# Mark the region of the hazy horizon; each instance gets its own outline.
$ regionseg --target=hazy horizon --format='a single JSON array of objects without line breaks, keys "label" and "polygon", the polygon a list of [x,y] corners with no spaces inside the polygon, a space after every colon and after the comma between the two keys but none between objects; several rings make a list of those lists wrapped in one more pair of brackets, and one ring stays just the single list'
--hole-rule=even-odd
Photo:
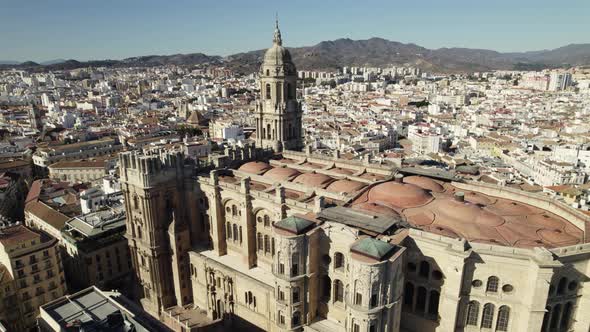
[{"label": "hazy horizon", "polygon": [[278,12],[285,45],[289,47],[312,46],[322,41],[346,38],[357,40],[377,37],[404,43],[411,43],[431,49],[450,47],[487,49],[502,52],[520,52],[553,49],[571,44],[590,43],[589,37],[584,32],[590,31],[590,21],[586,18],[590,9],[590,2],[571,0],[560,2],[522,0],[518,2],[501,0],[490,3],[476,3],[464,0],[437,1],[427,0],[416,3],[397,4],[386,1],[369,1],[361,3],[346,0],[318,2],[304,1],[274,3],[266,1],[245,2],[236,0],[229,0],[219,4],[185,0],[166,3],[149,0],[130,0],[123,3],[111,0],[90,3],[68,0],[34,3],[23,1],[6,0],[6,8],[0,14],[0,43],[3,47],[0,61],[34,61],[39,63],[59,59],[73,59],[81,61],[110,59],[117,60],[135,56],[198,53],[222,56],[266,48],[271,42],[275,12]]}]

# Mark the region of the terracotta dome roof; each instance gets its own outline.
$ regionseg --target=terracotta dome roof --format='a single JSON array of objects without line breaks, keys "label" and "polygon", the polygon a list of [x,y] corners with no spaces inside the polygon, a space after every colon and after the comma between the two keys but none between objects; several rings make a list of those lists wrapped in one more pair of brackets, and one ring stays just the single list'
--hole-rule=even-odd
[{"label": "terracotta dome roof", "polygon": [[406,183],[413,184],[423,189],[428,190],[439,193],[444,191],[444,187],[440,184],[432,179],[426,177],[420,176],[408,176],[403,178],[403,182]]},{"label": "terracotta dome roof", "polygon": [[272,168],[273,167],[264,162],[255,161],[253,162],[248,162],[244,164],[240,167],[239,166],[238,171],[260,175]]},{"label": "terracotta dome roof", "polygon": [[495,227],[503,224],[506,221],[502,217],[485,209],[479,205],[468,202],[461,202],[452,198],[437,200],[434,211],[437,220],[439,219],[452,220],[453,222],[468,223],[475,223],[482,226]]},{"label": "terracotta dome roof", "polygon": [[437,234],[453,238],[457,238],[460,236],[451,229],[443,226],[438,225],[436,226],[428,226],[424,227],[424,230]]},{"label": "terracotta dome roof", "polygon": [[334,179],[329,176],[324,174],[318,173],[305,173],[296,177],[292,182],[305,185],[311,187],[324,187]]},{"label": "terracotta dome roof", "polygon": [[504,200],[500,200],[492,205],[488,206],[489,210],[499,215],[506,216],[520,216],[529,215],[542,212],[542,210],[528,205],[523,203],[512,201]]},{"label": "terracotta dome roof", "polygon": [[386,206],[375,203],[369,202],[363,202],[365,203],[355,204],[352,208],[356,210],[361,210],[368,211],[384,215],[391,216],[399,216],[399,212],[398,214],[395,210]]},{"label": "terracotta dome roof", "polygon": [[366,184],[359,182],[350,180],[342,179],[343,180],[338,180],[331,183],[326,189],[327,190],[333,192],[339,193],[341,192],[349,194],[357,191],[366,186],[364,185]]},{"label": "terracotta dome roof", "polygon": [[466,193],[465,194],[465,200],[468,201],[472,203],[483,205],[488,205],[493,204],[495,200],[492,199],[482,194],[481,194],[474,192],[468,192]]},{"label": "terracotta dome roof", "polygon": [[276,167],[264,173],[264,177],[270,179],[274,181],[280,181],[288,179],[294,176],[302,174],[300,172],[294,169],[286,167]]},{"label": "terracotta dome roof", "polygon": [[331,168],[330,171],[340,174],[351,175],[355,173],[356,173],[356,171],[349,169],[337,167],[333,167],[335,168]]},{"label": "terracotta dome roof", "polygon": [[538,232],[539,236],[545,241],[546,241],[553,245],[558,246],[574,245],[580,242],[580,239],[572,235],[561,230],[551,230],[543,229]]},{"label": "terracotta dome roof", "polygon": [[405,184],[391,181],[379,184],[370,189],[368,193],[368,201],[371,202],[381,203],[400,208],[409,208],[423,205],[431,201],[432,197],[430,194],[423,189],[413,184]]},{"label": "terracotta dome roof", "polygon": [[432,224],[434,222],[435,216],[433,213],[426,209],[415,209],[412,211],[405,212],[406,218],[412,225],[417,226],[424,226]]}]

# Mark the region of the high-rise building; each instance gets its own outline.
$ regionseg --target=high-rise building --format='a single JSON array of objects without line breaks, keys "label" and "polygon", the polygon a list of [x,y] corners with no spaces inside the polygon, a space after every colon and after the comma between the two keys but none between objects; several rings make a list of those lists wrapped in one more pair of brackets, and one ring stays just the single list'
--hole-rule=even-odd
[{"label": "high-rise building", "polygon": [[549,85],[548,90],[553,91],[559,91],[564,90],[571,85],[572,77],[570,73],[564,72],[552,72],[550,76]]}]

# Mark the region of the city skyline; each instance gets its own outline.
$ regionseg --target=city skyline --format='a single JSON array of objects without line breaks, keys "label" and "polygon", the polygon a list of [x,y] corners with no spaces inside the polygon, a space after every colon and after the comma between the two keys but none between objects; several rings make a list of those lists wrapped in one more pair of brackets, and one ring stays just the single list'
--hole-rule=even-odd
[{"label": "city skyline", "polygon": [[9,1],[0,17],[0,28],[5,32],[0,38],[0,43],[5,46],[0,61],[30,61],[40,62],[62,59],[90,60],[115,59],[146,55],[165,55],[181,53],[201,53],[224,56],[236,53],[266,48],[270,37],[268,32],[278,11],[281,26],[290,33],[284,36],[291,47],[310,46],[322,41],[342,38],[363,39],[378,37],[405,43],[413,43],[427,48],[456,47],[489,49],[504,52],[533,51],[589,42],[583,32],[590,30],[590,24],[583,17],[590,9],[590,3],[570,0],[568,6],[552,4],[547,1],[521,1],[517,4],[501,0],[490,4],[472,4],[462,0],[441,4],[431,1],[414,4],[391,4],[380,1],[358,4],[347,2],[335,11],[333,2],[323,3],[272,4],[262,1],[247,4],[233,1],[214,6],[197,2],[176,2],[171,6],[150,1],[146,2],[129,1],[123,5],[109,1],[91,5],[67,1],[34,4]]}]

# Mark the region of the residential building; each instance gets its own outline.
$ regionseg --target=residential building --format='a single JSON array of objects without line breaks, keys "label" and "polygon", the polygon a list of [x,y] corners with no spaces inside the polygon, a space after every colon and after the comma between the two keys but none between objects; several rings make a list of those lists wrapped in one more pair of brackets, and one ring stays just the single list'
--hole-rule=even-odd
[{"label": "residential building", "polygon": [[12,225],[0,229],[0,263],[9,275],[5,276],[13,281],[6,284],[4,289],[6,302],[4,308],[10,313],[0,313],[0,317],[5,317],[8,327],[16,331],[23,331],[35,326],[40,306],[66,294],[67,288],[57,240],[42,232],[34,231],[22,225]]}]

